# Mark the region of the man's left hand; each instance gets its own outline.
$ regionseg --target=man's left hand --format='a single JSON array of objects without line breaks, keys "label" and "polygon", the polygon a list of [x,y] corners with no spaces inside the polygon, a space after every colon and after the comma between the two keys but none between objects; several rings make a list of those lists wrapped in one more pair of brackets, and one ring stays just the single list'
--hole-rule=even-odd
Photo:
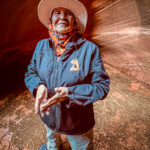
[{"label": "man's left hand", "polygon": [[66,87],[58,87],[60,88],[55,88],[56,94],[52,97],[47,100],[46,103],[42,104],[40,107],[40,111],[43,112],[45,111],[52,106],[56,104],[65,100],[67,100],[68,96],[68,88]]}]

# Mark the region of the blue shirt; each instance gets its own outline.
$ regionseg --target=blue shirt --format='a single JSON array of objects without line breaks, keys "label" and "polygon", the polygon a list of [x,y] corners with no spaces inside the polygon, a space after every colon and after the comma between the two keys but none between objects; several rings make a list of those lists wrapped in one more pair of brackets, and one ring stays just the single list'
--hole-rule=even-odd
[{"label": "blue shirt", "polygon": [[50,128],[59,132],[67,134],[81,134],[87,131],[93,127],[95,122],[94,119],[93,106],[93,102],[104,99],[107,95],[109,91],[109,86],[110,80],[108,75],[104,68],[102,60],[99,52],[99,48],[93,43],[83,38],[80,34],[76,34],[73,41],[72,39],[66,46],[66,51],[62,54],[60,58],[58,59],[54,45],[54,44],[51,38],[42,40],[38,43],[32,58],[31,62],[28,67],[28,70],[25,75],[25,82],[28,89],[29,89],[33,96],[36,96],[36,90],[40,84],[46,84],[48,91],[48,96],[51,97],[55,94],[54,88],[59,87],[68,87],[68,98],[67,100],[53,106],[52,106],[50,114],[48,115],[45,114],[44,117],[41,117],[42,121]]}]

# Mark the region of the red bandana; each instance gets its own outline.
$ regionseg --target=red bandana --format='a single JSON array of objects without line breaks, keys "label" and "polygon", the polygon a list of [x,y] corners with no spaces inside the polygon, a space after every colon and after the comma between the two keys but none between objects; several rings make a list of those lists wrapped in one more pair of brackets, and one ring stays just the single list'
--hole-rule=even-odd
[{"label": "red bandana", "polygon": [[[74,27],[72,31],[64,34],[60,34],[53,30],[53,27],[51,23],[49,26],[49,34],[52,39],[53,40],[55,45],[56,51],[57,56],[59,57],[63,54],[66,49],[65,47],[66,45],[67,44],[74,33],[78,31],[77,30],[76,24]],[[61,46],[61,51],[59,47],[59,46]]]}]

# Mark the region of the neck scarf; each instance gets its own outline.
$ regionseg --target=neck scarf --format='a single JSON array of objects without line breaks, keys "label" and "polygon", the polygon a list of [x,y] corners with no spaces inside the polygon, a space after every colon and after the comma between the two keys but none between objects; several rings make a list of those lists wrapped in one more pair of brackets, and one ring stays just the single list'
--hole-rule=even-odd
[{"label": "neck scarf", "polygon": [[[66,49],[66,47],[65,49],[66,45],[69,41],[73,34],[77,32],[77,29],[76,24],[74,27],[72,31],[64,34],[60,34],[53,30],[53,27],[51,23],[49,26],[49,34],[52,39],[54,42],[55,47],[56,49],[56,53],[59,58],[62,54],[63,54]],[[60,48],[61,46],[61,50]]]}]

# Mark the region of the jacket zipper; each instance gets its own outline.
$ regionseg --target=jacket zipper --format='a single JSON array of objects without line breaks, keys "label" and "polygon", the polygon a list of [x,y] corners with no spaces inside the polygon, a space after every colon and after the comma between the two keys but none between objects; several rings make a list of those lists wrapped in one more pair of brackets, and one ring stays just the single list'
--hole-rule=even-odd
[{"label": "jacket zipper", "polygon": [[58,70],[59,67],[60,57],[57,58],[56,69],[56,75],[55,73],[56,77],[55,80],[56,78],[56,84],[54,85],[58,86],[58,80],[59,68]]},{"label": "jacket zipper", "polygon": [[[55,77],[55,86],[53,87],[57,87],[58,85],[59,69],[60,57],[57,57],[56,64]],[[56,109],[58,109],[57,106],[58,108],[58,104],[56,104],[55,107],[55,130],[58,130],[58,125],[59,119],[58,121],[59,116],[58,118],[57,114],[58,116],[57,111]]]}]

